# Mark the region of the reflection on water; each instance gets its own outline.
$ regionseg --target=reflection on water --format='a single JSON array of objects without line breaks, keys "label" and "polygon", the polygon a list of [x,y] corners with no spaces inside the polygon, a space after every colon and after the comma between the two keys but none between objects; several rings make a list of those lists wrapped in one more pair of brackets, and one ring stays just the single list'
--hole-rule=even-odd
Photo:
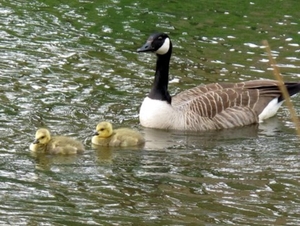
[{"label": "reflection on water", "polygon": [[78,158],[78,156],[74,155],[63,156],[59,155],[54,156],[43,154],[45,153],[36,153],[30,152],[31,155],[35,161],[35,168],[39,170],[48,170],[48,171],[52,169],[53,171],[53,167],[51,166],[60,165],[58,166],[69,165],[74,164]]},{"label": "reflection on water", "polygon": [[[165,2],[163,8],[152,1],[127,2],[106,0],[102,1],[4,1],[0,5],[0,112],[1,118],[0,139],[0,173],[0,225],[187,225],[299,225],[299,174],[299,142],[285,110],[279,112],[278,116],[261,124],[234,129],[201,133],[150,129],[140,127],[138,123],[138,113],[140,105],[152,85],[155,56],[148,54],[137,54],[136,50],[153,31],[164,31],[171,35],[174,45],[174,51],[170,69],[171,77],[179,83],[170,83],[170,90],[172,94],[199,84],[220,81],[233,82],[261,78],[272,78],[272,70],[267,63],[267,57],[261,46],[261,40],[268,39],[285,80],[299,81],[298,9],[291,1],[258,2],[217,1]],[[53,133],[68,135],[83,141],[86,147],[86,153],[76,156],[32,155],[27,148],[37,127],[49,127]],[[93,147],[90,141],[92,132],[98,122],[109,119],[115,125],[137,129],[144,135],[147,142],[143,148],[113,148]],[[294,97],[295,108],[299,109],[299,97]]]},{"label": "reflection on water", "polygon": [[233,142],[244,139],[255,138],[258,136],[258,125],[251,125],[243,127],[234,129],[215,131],[198,132],[186,131],[173,131],[161,130],[145,128],[143,130],[146,141],[145,148],[150,150],[163,149],[169,148],[176,149],[186,147],[184,148],[207,147],[211,147],[218,146],[220,140],[221,144],[225,140],[228,142]]}]

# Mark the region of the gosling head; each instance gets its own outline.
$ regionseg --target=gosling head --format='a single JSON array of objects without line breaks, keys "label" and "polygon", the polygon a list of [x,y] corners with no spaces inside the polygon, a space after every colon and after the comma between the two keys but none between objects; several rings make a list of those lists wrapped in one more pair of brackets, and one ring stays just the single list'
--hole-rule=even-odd
[{"label": "gosling head", "polygon": [[150,51],[155,53],[158,55],[164,55],[168,53],[172,54],[171,53],[172,49],[172,44],[168,35],[164,33],[155,33],[151,35],[150,36],[147,41],[141,48],[137,49],[138,52],[146,52]]},{"label": "gosling head", "polygon": [[41,145],[45,145],[50,141],[51,137],[51,135],[48,129],[42,128],[37,130],[35,136],[35,141],[34,139],[33,144]]},{"label": "gosling head", "polygon": [[101,122],[97,125],[95,133],[94,132],[93,136],[98,136],[100,138],[105,138],[110,137],[113,133],[113,128],[111,123],[109,122]]}]

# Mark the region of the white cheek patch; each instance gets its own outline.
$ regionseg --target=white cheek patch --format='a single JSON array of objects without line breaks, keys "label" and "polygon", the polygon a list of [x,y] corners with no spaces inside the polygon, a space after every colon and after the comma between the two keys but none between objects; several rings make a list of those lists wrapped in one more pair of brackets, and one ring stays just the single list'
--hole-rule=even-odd
[{"label": "white cheek patch", "polygon": [[166,38],[163,44],[155,53],[158,54],[162,55],[166,54],[169,50],[170,46],[170,39],[168,38]]}]

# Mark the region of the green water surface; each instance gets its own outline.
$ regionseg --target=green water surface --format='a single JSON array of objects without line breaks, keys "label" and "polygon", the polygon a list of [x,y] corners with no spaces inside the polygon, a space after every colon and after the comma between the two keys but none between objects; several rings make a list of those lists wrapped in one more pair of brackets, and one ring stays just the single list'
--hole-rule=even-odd
[{"label": "green water surface", "polygon": [[[262,124],[229,130],[201,133],[147,129],[139,126],[138,115],[140,104],[151,88],[156,60],[154,54],[139,54],[135,51],[143,44],[152,32],[161,31],[169,34],[174,45],[170,71],[171,78],[179,82],[170,83],[170,92],[174,94],[180,91],[200,84],[221,81],[233,82],[263,78],[273,79],[272,69],[262,46],[262,40],[268,40],[273,54],[286,81],[299,81],[300,5],[296,0],[253,1],[187,0],[154,1],[104,0],[100,1],[84,0],[17,0],[13,1],[1,0],[0,5],[0,217],[0,225],[213,225],[300,225],[300,174],[299,143],[286,108],[281,109],[276,117]],[[145,147],[138,149],[92,149],[90,139],[97,123],[103,120],[111,121],[116,127],[125,126],[139,130],[147,140]],[[64,134],[84,141],[86,153],[79,156],[32,156],[28,150],[36,129],[44,126],[50,128],[54,134]],[[294,101],[296,112],[300,110],[299,97],[295,96]]]}]

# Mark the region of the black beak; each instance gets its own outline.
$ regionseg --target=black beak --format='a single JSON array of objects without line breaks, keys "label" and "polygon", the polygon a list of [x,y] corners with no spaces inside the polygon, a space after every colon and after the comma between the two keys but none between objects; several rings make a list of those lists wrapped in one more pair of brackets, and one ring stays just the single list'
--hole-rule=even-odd
[{"label": "black beak", "polygon": [[100,134],[96,131],[91,135],[96,136],[98,136]]},{"label": "black beak", "polygon": [[151,44],[151,41],[147,41],[141,48],[137,49],[137,52],[143,52],[154,51],[154,49]]},{"label": "black beak", "polygon": [[37,140],[36,138],[33,142],[33,144],[38,144],[39,142],[38,138]]}]

